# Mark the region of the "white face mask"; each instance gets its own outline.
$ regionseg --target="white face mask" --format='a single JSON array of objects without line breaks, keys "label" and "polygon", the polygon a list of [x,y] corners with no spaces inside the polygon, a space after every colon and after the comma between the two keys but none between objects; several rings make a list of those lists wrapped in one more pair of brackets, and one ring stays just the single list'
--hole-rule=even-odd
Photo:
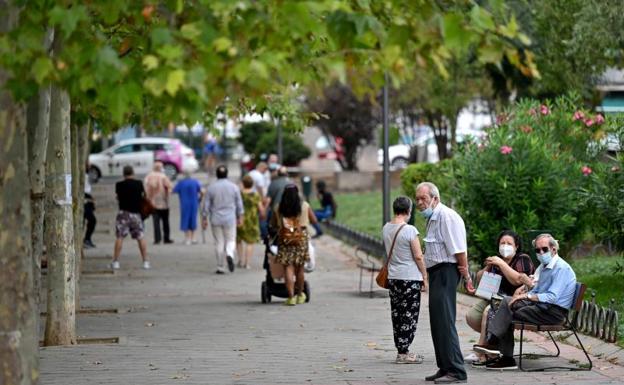
[{"label": "white face mask", "polygon": [[510,245],[506,244],[504,244],[499,246],[499,254],[504,257],[506,258],[507,257],[513,256],[515,253],[514,247]]}]

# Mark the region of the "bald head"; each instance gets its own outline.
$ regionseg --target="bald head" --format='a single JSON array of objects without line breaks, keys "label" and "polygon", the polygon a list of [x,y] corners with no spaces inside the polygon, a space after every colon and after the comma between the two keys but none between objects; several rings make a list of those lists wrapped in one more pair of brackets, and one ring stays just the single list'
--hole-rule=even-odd
[{"label": "bald head", "polygon": [[163,163],[160,161],[155,161],[153,165],[153,171],[160,172],[164,171],[163,170]]}]

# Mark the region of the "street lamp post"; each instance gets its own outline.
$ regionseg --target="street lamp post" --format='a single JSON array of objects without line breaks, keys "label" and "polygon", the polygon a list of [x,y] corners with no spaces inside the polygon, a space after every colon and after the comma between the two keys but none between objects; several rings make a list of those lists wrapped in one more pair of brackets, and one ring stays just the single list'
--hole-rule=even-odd
[{"label": "street lamp post", "polygon": [[382,180],[383,208],[383,221],[382,226],[390,220],[390,186],[389,163],[389,138],[388,95],[388,75],[386,72],[383,90],[383,105],[382,109],[383,129],[383,176]]}]

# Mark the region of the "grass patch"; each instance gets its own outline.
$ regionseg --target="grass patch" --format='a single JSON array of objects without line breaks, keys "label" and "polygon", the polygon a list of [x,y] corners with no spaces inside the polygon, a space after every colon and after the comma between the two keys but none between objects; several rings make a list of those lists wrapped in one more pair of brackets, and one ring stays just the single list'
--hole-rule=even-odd
[{"label": "grass patch", "polygon": [[[346,225],[353,229],[369,234],[380,239],[381,237],[383,211],[382,205],[383,199],[381,191],[354,193],[338,193],[333,195],[338,206],[336,221]],[[424,231],[424,219],[416,213],[415,218],[416,226],[421,233]],[[391,190],[391,203],[398,196],[403,195],[400,190]]]},{"label": "grass patch", "polygon": [[609,307],[611,298],[615,299],[614,308],[618,312],[619,318],[618,345],[624,347],[624,274],[615,274],[615,268],[618,261],[621,263],[621,257],[607,256],[592,256],[570,261],[571,265],[577,276],[577,280],[586,284],[588,288],[585,294],[585,300],[591,300],[591,293],[596,292],[596,303],[606,308]]}]

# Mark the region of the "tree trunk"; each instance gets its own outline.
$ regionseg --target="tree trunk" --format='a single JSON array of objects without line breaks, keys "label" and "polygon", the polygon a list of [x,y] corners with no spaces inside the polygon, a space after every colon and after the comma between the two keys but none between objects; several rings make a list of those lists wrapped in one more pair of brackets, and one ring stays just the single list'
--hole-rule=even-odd
[{"label": "tree trunk", "polygon": [[79,141],[81,128],[76,124],[71,124],[71,161],[72,189],[73,203],[72,207],[74,235],[75,269],[74,273],[75,279],[75,308],[80,310],[79,287],[82,257],[84,232],[83,219],[84,186],[80,185],[80,174],[84,173],[84,168],[80,166],[80,157]]},{"label": "tree trunk", "polygon": [[[0,308],[0,385],[20,385],[35,384],[39,376],[37,331],[35,319],[38,315],[36,311],[33,288],[33,273],[31,253],[31,239],[30,224],[31,216],[26,123],[25,108],[16,102],[4,88],[9,75],[0,67],[0,230]],[[19,10],[11,2],[0,0],[0,33],[7,33],[18,23]]]},{"label": "tree trunk", "polygon": [[44,344],[48,346],[53,345],[68,345],[76,343],[75,326],[75,257],[72,206],[70,130],[70,103],[68,93],[53,86],[51,94],[50,130],[48,144],[46,171],[45,241],[47,247],[48,265],[47,312]]},{"label": "tree trunk", "polygon": [[[31,186],[31,222],[33,269],[35,303],[38,309],[40,303],[41,283],[41,259],[43,252],[44,204],[45,178],[45,164],[47,148],[50,110],[50,86],[43,89],[29,101],[27,116],[28,149],[29,159],[29,174]],[[37,325],[40,319],[37,317]]]}]

